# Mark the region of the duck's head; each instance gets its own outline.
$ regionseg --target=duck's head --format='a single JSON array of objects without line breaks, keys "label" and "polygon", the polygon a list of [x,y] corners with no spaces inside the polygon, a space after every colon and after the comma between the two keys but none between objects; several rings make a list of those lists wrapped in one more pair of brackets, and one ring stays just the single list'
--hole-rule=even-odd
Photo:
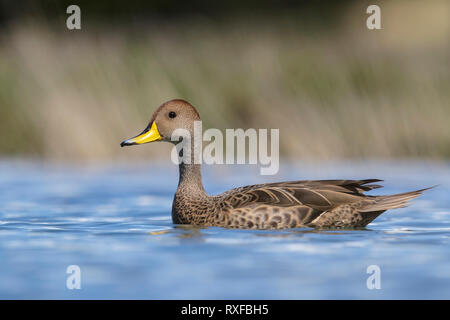
[{"label": "duck's head", "polygon": [[162,104],[154,113],[148,125],[142,133],[121,143],[121,147],[126,146],[139,144],[143,144],[156,141],[167,141],[171,142],[172,133],[177,129],[184,129],[193,132],[194,122],[200,120],[200,116],[194,107],[189,102],[179,99],[175,99]]}]

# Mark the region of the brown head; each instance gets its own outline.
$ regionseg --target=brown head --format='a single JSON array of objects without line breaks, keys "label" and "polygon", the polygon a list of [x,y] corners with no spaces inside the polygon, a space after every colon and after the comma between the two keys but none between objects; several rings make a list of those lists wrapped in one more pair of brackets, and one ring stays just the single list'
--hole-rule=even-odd
[{"label": "brown head", "polygon": [[131,145],[142,144],[157,141],[167,141],[171,142],[172,133],[177,129],[183,129],[187,130],[192,134],[194,126],[194,121],[200,121],[200,117],[196,109],[187,101],[179,99],[174,99],[163,104],[154,112],[148,125],[144,131],[136,137],[126,140],[121,143],[121,147]]}]

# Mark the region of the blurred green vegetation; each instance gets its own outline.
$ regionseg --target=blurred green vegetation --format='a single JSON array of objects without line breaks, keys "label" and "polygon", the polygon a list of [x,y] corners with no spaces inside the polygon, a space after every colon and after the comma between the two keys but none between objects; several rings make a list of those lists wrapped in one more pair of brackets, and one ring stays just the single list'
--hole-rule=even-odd
[{"label": "blurred green vegetation", "polygon": [[[365,27],[365,2],[350,2],[338,11],[332,25],[316,19],[302,19],[286,13],[260,16],[226,18],[219,21],[193,16],[128,23],[126,19],[118,24],[98,23],[82,8],[82,31],[66,31],[62,16],[51,22],[47,11],[8,19],[0,34],[0,153],[4,155],[21,155],[68,160],[93,160],[118,159],[126,154],[119,147],[120,141],[136,134],[144,128],[152,113],[161,103],[174,98],[186,99],[196,106],[204,121],[204,127],[231,128],[280,128],[281,151],[286,157],[312,159],[409,157],[442,159],[450,156],[450,5],[446,0],[381,2],[383,30],[371,31]],[[127,150],[127,157],[168,157],[167,147],[158,145]]]}]

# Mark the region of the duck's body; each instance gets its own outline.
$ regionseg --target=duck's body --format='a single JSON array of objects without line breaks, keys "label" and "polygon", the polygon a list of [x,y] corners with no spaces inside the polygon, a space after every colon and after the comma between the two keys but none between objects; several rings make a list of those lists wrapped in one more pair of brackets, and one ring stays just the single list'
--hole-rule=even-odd
[{"label": "duck's body", "polygon": [[[231,228],[256,229],[278,229],[302,227],[327,228],[363,228],[386,210],[404,207],[408,201],[420,195],[425,189],[400,194],[384,196],[368,196],[363,193],[382,186],[371,183],[382,181],[376,179],[354,180],[295,181],[254,185],[233,189],[216,196],[209,196],[205,191],[202,183],[201,166],[192,161],[188,164],[181,162],[179,182],[172,206],[172,218],[174,223],[202,226],[215,226]],[[173,132],[174,128],[181,127],[192,130],[190,123],[199,119],[198,112],[188,102],[181,100],[172,100],[162,105],[155,113],[148,127],[141,135],[123,142],[121,146],[161,140],[170,141],[167,134]],[[182,119],[178,126],[172,120],[177,116]]]},{"label": "duck's body", "polygon": [[327,228],[359,228],[364,227],[386,210],[405,206],[407,201],[418,196],[423,190],[388,196],[367,196],[362,193],[382,186],[371,183],[381,181],[376,179],[358,180],[342,180],[296,181],[253,185],[233,189],[216,196],[210,196],[205,192],[201,180],[200,165],[186,165],[190,167],[180,170],[180,182],[175,195],[172,207],[172,218],[174,223],[204,226],[217,226],[231,228],[260,229],[278,229],[302,227]]}]

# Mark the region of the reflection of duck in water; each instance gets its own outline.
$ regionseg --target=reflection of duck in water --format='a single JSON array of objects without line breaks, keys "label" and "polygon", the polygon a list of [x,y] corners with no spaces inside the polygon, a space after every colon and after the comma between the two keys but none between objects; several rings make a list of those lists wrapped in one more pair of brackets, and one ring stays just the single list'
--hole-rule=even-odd
[{"label": "reflection of duck in water", "polygon": [[[261,229],[278,229],[300,227],[331,228],[357,228],[364,227],[386,210],[404,207],[408,201],[420,195],[425,189],[399,194],[384,196],[367,196],[362,193],[382,186],[372,183],[382,181],[377,179],[355,180],[294,181],[246,186],[230,190],[217,196],[210,196],[205,192],[202,182],[201,165],[193,162],[194,150],[191,154],[192,160],[189,164],[181,162],[179,166],[180,177],[172,208],[172,218],[174,223],[202,226],[218,226],[230,228]],[[142,134],[122,142],[121,146],[140,144],[156,141],[171,141],[171,135],[177,129],[186,129],[193,138],[194,122],[201,119],[194,106],[183,100],[172,100],[163,104],[155,111],[149,124]]]}]

